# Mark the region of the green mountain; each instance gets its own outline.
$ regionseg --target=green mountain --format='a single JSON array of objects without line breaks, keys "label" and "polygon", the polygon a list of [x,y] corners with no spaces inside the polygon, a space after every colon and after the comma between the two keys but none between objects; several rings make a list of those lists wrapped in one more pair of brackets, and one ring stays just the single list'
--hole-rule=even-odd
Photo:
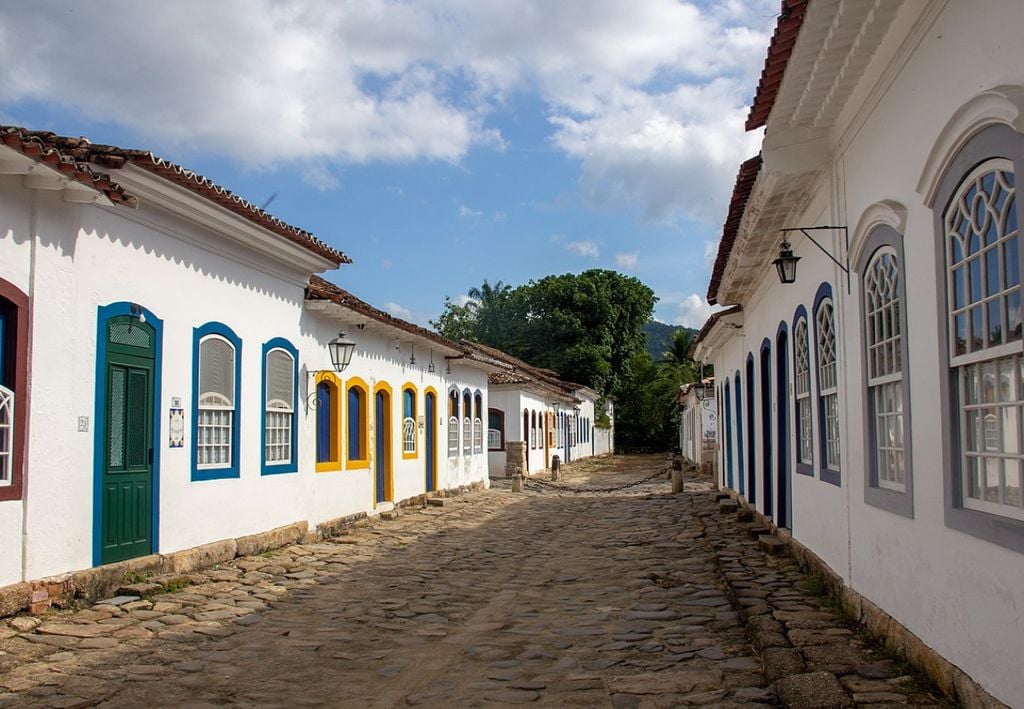
[{"label": "green mountain", "polygon": [[647,334],[647,351],[655,361],[661,361],[665,353],[670,347],[675,332],[679,330],[686,330],[695,338],[699,330],[676,325],[671,325],[653,320],[644,325],[642,329]]}]

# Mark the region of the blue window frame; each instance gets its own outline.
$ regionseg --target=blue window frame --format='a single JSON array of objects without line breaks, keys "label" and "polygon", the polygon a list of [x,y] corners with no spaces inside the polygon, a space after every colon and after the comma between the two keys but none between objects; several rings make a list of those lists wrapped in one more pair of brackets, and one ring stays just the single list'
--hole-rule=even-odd
[{"label": "blue window frame", "polygon": [[239,477],[240,430],[241,370],[242,341],[226,323],[210,322],[194,329],[193,342],[191,480],[200,481]]},{"label": "blue window frame", "polygon": [[814,346],[816,369],[816,387],[819,436],[820,477],[823,481],[836,485],[841,485],[840,466],[840,431],[838,391],[838,351],[835,308],[832,295],[832,286],[828,283],[822,283],[818,288],[814,301]]},{"label": "blue window frame", "polygon": [[296,428],[297,372],[298,350],[285,338],[273,338],[262,346],[262,383],[261,398],[263,410],[263,424],[261,428],[261,474],[265,475],[297,472],[297,441]]}]

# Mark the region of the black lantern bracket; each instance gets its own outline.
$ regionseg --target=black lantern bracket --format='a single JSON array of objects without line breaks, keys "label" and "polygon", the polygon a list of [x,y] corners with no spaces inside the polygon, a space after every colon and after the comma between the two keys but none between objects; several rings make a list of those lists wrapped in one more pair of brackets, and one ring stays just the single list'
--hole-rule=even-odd
[{"label": "black lantern bracket", "polygon": [[[852,292],[850,263],[849,262],[849,241],[848,226],[812,226],[807,227],[781,228],[779,232],[787,235],[791,232],[800,232],[846,274],[848,295]],[[810,231],[842,231],[844,239],[844,262],[839,261],[833,254],[814,238]],[[788,244],[788,237],[785,243]]]},{"label": "black lantern bracket", "polygon": [[317,376],[326,372],[336,374],[345,370],[351,362],[352,355],[356,347],[356,343],[349,339],[343,331],[339,331],[339,334],[328,343],[328,349],[331,359],[333,369],[307,370],[307,393],[304,404],[306,413],[318,407],[317,392],[313,384]]}]

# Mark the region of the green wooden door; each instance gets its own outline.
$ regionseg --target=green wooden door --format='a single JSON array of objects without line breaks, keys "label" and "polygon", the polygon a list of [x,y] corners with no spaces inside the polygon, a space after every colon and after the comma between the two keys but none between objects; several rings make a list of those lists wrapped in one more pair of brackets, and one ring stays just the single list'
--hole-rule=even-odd
[{"label": "green wooden door", "polygon": [[133,317],[114,317],[109,321],[106,363],[106,399],[102,493],[101,562],[107,563],[152,553],[153,458],[155,444],[153,433],[155,332]]}]

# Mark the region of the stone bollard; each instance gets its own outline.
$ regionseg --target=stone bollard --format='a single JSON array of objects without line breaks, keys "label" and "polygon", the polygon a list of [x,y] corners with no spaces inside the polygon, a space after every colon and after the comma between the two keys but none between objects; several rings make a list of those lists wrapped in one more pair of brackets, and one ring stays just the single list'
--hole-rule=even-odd
[{"label": "stone bollard", "polygon": [[682,469],[673,469],[671,472],[671,485],[673,494],[684,492],[684,481]]},{"label": "stone bollard", "polygon": [[522,493],[524,488],[523,481],[523,476],[520,468],[517,467],[512,476],[512,482],[511,491],[514,493]]},{"label": "stone bollard", "polygon": [[551,466],[551,481],[558,481],[560,478],[560,456],[556,454],[552,457]]}]

